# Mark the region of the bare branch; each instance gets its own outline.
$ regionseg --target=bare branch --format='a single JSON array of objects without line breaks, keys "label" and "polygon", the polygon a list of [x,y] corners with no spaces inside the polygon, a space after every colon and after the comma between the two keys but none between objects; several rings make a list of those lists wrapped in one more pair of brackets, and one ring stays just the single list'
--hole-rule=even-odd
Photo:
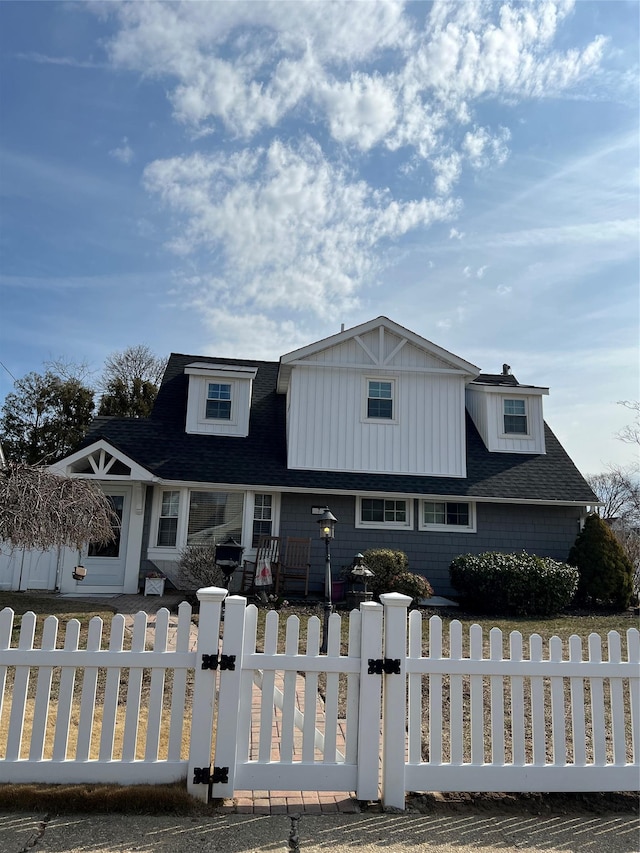
[{"label": "bare branch", "polygon": [[105,543],[112,540],[119,521],[107,498],[97,485],[88,481],[56,475],[44,468],[16,463],[8,463],[0,471],[0,540],[8,541],[12,546],[46,550],[52,547],[65,546],[79,549],[87,542]]}]

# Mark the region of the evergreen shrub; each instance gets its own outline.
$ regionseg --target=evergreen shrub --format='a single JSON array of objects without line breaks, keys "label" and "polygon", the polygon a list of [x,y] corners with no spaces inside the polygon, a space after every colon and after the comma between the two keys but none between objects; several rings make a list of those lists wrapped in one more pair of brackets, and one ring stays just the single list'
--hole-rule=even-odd
[{"label": "evergreen shrub", "polygon": [[374,573],[374,577],[369,580],[368,587],[373,592],[375,599],[385,592],[398,592],[410,596],[415,600],[432,597],[433,590],[428,580],[422,575],[408,571],[408,557],[403,551],[389,549],[369,549],[363,553],[364,562]]},{"label": "evergreen shrub", "polygon": [[623,609],[628,606],[632,598],[634,569],[622,546],[607,523],[595,513],[587,517],[583,528],[570,551],[568,560],[570,564],[578,568],[579,578],[577,597],[578,602],[584,605],[595,604]]},{"label": "evergreen shrub", "polygon": [[578,583],[578,572],[576,568],[549,558],[521,553],[486,552],[478,555],[469,554],[460,556],[453,560],[449,568],[451,584],[460,594],[466,607],[476,612],[512,615],[549,615],[560,612],[568,607],[576,591]]}]

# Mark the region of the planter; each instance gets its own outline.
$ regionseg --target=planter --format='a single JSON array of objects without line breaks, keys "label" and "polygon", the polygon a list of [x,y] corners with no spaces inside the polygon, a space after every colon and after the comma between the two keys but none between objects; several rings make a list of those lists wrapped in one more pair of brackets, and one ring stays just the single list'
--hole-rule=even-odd
[{"label": "planter", "polygon": [[344,580],[332,580],[332,602],[339,602],[343,601],[345,595],[345,591],[346,583]]},{"label": "planter", "polygon": [[164,594],[165,578],[145,578],[145,586],[144,595],[156,595],[161,596]]}]

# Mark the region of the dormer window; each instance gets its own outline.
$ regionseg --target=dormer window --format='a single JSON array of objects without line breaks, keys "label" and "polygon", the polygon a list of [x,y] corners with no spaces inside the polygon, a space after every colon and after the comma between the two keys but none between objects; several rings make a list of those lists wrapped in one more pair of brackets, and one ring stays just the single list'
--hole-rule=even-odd
[{"label": "dormer window", "polygon": [[186,366],[185,373],[189,378],[189,384],[186,421],[186,432],[222,436],[247,437],[249,430],[249,421],[253,381],[257,372],[257,368],[249,365],[224,364],[216,362],[195,362]]},{"label": "dormer window", "polygon": [[206,419],[231,420],[231,384],[223,383],[208,383],[205,415]]},{"label": "dormer window", "polygon": [[528,430],[526,404],[525,399],[504,399],[504,434],[528,435]]}]

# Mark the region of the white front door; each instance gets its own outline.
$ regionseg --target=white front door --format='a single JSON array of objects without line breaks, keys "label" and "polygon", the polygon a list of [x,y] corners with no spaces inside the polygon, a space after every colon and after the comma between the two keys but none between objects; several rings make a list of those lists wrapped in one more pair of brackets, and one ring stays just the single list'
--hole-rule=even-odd
[{"label": "white front door", "polygon": [[120,521],[119,527],[114,527],[114,540],[103,545],[94,544],[89,547],[87,554],[84,558],[84,564],[87,571],[86,579],[82,583],[82,590],[92,587],[123,587],[125,578],[129,523],[132,489],[128,486],[107,486],[103,489]]}]

